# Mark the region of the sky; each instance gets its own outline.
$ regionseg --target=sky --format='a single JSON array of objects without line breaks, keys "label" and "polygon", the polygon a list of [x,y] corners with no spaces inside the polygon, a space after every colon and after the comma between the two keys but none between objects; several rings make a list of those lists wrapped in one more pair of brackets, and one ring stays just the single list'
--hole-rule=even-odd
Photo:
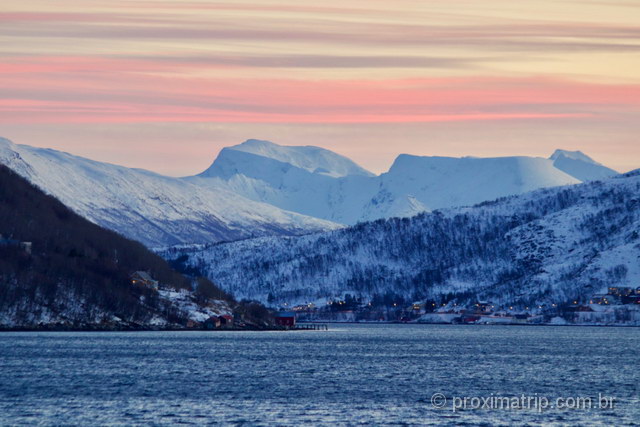
[{"label": "sky", "polygon": [[345,155],[374,172],[385,172],[398,154],[489,157],[511,155],[549,156],[555,148],[581,150],[620,172],[640,167],[640,9],[639,1],[495,0],[366,0],[283,1],[269,0],[200,1],[138,0],[20,0],[0,3],[0,135],[17,143],[58,149],[98,160],[179,176],[199,173],[211,163],[221,148],[255,137],[286,145],[318,145]]}]

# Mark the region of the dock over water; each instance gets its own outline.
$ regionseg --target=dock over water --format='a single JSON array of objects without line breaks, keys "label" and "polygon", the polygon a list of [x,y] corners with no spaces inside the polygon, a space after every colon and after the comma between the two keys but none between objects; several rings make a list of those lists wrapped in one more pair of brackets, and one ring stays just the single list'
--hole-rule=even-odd
[{"label": "dock over water", "polygon": [[328,324],[308,323],[300,323],[295,326],[294,330],[321,330],[328,331]]}]

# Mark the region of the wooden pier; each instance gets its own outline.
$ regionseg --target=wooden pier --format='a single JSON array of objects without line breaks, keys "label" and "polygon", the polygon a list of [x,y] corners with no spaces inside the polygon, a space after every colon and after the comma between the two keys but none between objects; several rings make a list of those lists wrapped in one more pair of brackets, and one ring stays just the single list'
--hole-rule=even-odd
[{"label": "wooden pier", "polygon": [[297,330],[319,330],[328,331],[328,326],[327,324],[307,323],[301,323],[296,325],[294,329]]}]

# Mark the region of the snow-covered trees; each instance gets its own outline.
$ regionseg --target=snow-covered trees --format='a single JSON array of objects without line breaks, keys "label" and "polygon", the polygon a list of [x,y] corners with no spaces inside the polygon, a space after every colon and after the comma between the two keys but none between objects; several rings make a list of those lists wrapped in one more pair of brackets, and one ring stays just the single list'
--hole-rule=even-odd
[{"label": "snow-covered trees", "polygon": [[640,254],[637,235],[640,228],[640,176],[630,175],[575,186],[540,190],[520,196],[504,198],[469,208],[462,208],[359,224],[344,230],[298,237],[263,238],[190,249],[167,250],[162,255],[169,259],[180,257],[187,264],[198,267],[218,284],[238,297],[256,299],[273,304],[307,302],[343,296],[347,293],[366,300],[392,292],[405,298],[441,299],[450,294],[459,300],[487,299],[525,306],[565,301],[599,291],[600,287],[620,281],[640,281],[640,267],[630,267]]}]

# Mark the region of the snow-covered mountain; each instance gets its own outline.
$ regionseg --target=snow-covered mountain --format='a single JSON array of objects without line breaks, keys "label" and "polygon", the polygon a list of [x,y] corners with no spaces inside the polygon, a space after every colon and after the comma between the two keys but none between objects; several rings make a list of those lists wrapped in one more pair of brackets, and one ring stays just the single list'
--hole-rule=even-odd
[{"label": "snow-covered mountain", "polygon": [[392,294],[409,301],[425,298],[438,299],[445,295],[460,302],[487,300],[522,308],[586,298],[610,285],[636,287],[640,282],[640,171],[605,180],[564,187],[544,189],[480,204],[476,207],[451,209],[421,214],[412,218],[380,220],[326,233],[294,237],[269,237],[188,249],[167,250],[161,255],[170,259],[181,257],[186,264],[199,269],[216,283],[239,298],[251,298],[273,304],[320,302],[350,294],[367,300]]},{"label": "snow-covered mountain", "polygon": [[610,170],[581,154],[558,151],[549,159],[526,157],[482,158],[454,158],[399,155],[388,172],[375,176],[345,157],[322,148],[306,146],[281,146],[267,141],[249,140],[237,146],[224,148],[208,170],[196,176],[183,178],[166,177],[152,172],[97,162],[57,151],[14,144],[0,137],[0,163],[5,164],[91,221],[151,246],[216,242],[270,235],[295,235],[334,229],[364,221],[394,217],[409,217],[425,211],[467,205],[542,188],[576,183],[608,175]]},{"label": "snow-covered mountain", "polygon": [[459,206],[468,206],[505,196],[520,194],[537,189],[578,183],[578,180],[557,169],[546,159],[529,157],[477,158],[425,157],[406,155],[400,155],[387,173],[380,175],[379,189],[364,210],[364,220],[371,220],[396,216],[410,216],[420,212]]},{"label": "snow-covered mountain", "polygon": [[266,141],[249,140],[237,146],[225,148],[207,171],[188,180],[203,187],[222,187],[255,201],[267,203],[283,209],[343,224],[352,225],[362,221],[393,217],[407,217],[426,211],[450,207],[470,205],[499,197],[519,194],[536,189],[577,183],[609,176],[604,170],[615,172],[596,163],[586,156],[579,157],[573,153],[557,151],[551,159],[527,157],[479,158],[420,157],[403,154],[397,157],[389,171],[378,176],[373,175],[346,158],[317,147],[285,147]]},{"label": "snow-covered mountain", "polygon": [[339,228],[337,224],[285,211],[274,206],[254,201],[223,188],[197,186],[187,180],[162,176],[148,171],[123,167],[94,161],[53,150],[17,145],[6,139],[0,138],[0,163],[4,164],[48,193],[54,196],[76,212],[93,222],[151,246],[164,246],[182,243],[211,242],[269,235],[291,235]]},{"label": "snow-covered mountain", "polygon": [[313,173],[337,178],[350,175],[373,176],[372,174],[345,157],[333,152],[319,147],[309,146],[282,146],[263,140],[250,139],[241,144],[223,149],[210,168],[200,175],[204,177],[210,177],[214,176],[227,178],[239,173],[247,175],[252,173],[255,165],[261,161],[271,160],[277,164],[288,165]]},{"label": "snow-covered mountain", "polygon": [[204,188],[225,188],[244,197],[305,215],[345,224],[355,221],[361,216],[360,210],[375,192],[377,183],[376,177],[349,160],[330,151],[313,147],[284,147],[265,141],[250,140],[237,146],[223,149],[210,168],[202,174],[186,179]]},{"label": "snow-covered mountain", "polygon": [[580,151],[570,151],[558,149],[552,155],[550,159],[555,167],[576,178],[584,182],[607,178],[619,174],[614,170],[609,168],[595,161]]}]

